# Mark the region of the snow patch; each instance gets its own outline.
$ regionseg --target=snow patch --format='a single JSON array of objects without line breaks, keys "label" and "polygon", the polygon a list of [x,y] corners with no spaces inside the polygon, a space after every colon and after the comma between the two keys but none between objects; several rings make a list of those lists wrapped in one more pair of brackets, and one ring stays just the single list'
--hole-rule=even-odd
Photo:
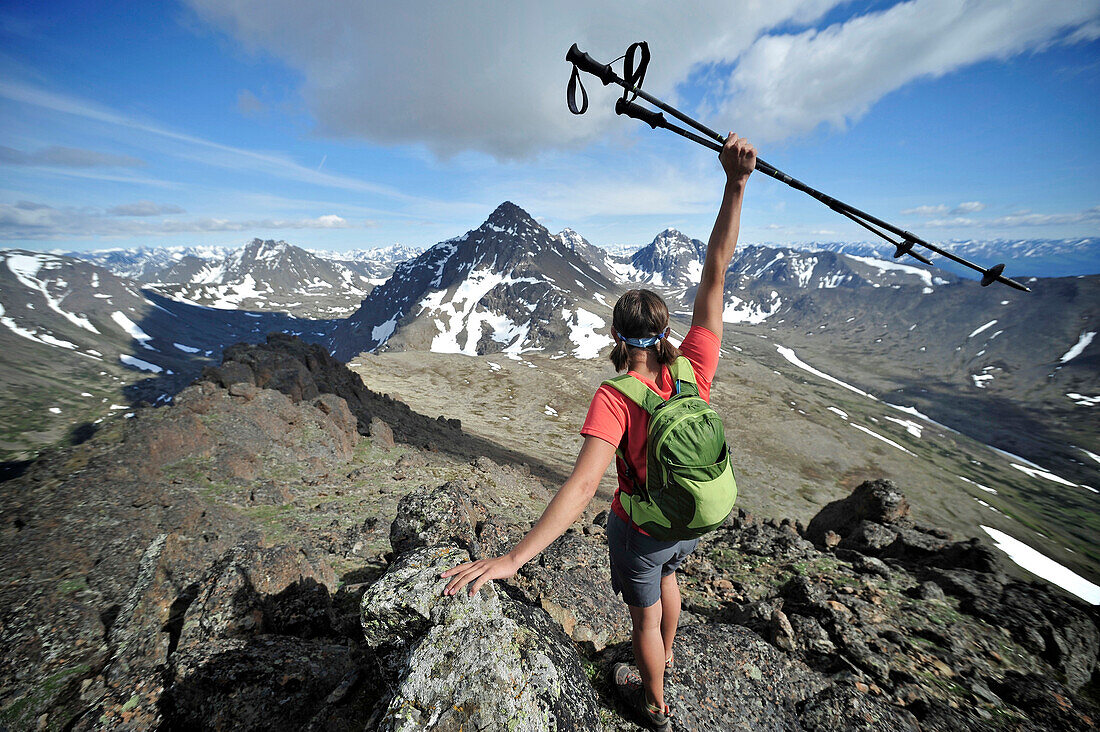
[{"label": "snow patch", "polygon": [[972,332],[967,336],[968,339],[972,338],[977,335],[996,324],[998,321],[995,319],[979,327]]},{"label": "snow patch", "polygon": [[778,312],[782,302],[777,292],[773,290],[771,294],[771,300],[767,303],[748,302],[736,296],[731,296],[723,311],[723,322],[759,324]]},{"label": "snow patch", "polygon": [[[61,309],[59,300],[53,297],[48,290],[46,283],[36,277],[42,269],[57,269],[62,266],[63,260],[49,255],[39,254],[32,255],[20,254],[12,254],[7,256],[6,260],[9,269],[23,285],[42,294],[48,306],[53,310],[77,326],[96,334],[100,333],[84,316],[80,316]],[[59,279],[59,284],[64,285],[64,281]]]},{"label": "snow patch", "polygon": [[983,485],[972,480],[962,476],[957,476],[962,480],[977,487],[982,490],[994,495],[998,495],[996,490]]},{"label": "snow patch", "polygon": [[877,402],[878,398],[870,394],[816,369],[799,359],[792,349],[780,345],[776,345],[777,351],[787,360],[794,365],[825,380],[833,383]]},{"label": "snow patch", "polygon": [[396,326],[397,318],[398,317],[394,316],[380,325],[372,327],[372,340],[377,343],[376,348],[384,344],[394,332]]},{"label": "snow patch", "polygon": [[606,327],[606,323],[602,318],[595,314],[578,307],[575,316],[571,314],[569,310],[563,309],[562,314],[570,328],[570,339],[575,345],[574,354],[577,358],[586,359],[593,359],[598,358],[600,349],[612,343],[612,339],[608,336],[597,331]]},{"label": "snow patch", "polygon": [[843,419],[848,420],[848,414],[840,409],[836,407],[832,406],[828,406],[826,409],[838,415]]},{"label": "snow patch", "polygon": [[152,338],[134,323],[123,313],[119,311],[114,311],[111,316],[112,320],[123,330],[136,340],[143,346],[147,348],[152,348],[146,343]]},{"label": "snow patch", "polygon": [[887,420],[903,426],[909,434],[919,439],[922,435],[923,426],[911,420],[898,419],[893,417],[885,416],[884,418]]},{"label": "snow patch", "polygon": [[1014,563],[1041,578],[1064,589],[1092,605],[1100,605],[1100,587],[1062,565],[1047,557],[1029,545],[997,529],[981,525],[982,529],[992,538],[997,548],[1005,552]]},{"label": "snow patch", "polygon": [[182,351],[189,353],[195,353],[200,351],[201,349],[174,342],[173,346]]},{"label": "snow patch", "polygon": [[1087,486],[1080,486],[1056,475],[1045,469],[1025,466],[1014,463],[1010,463],[1011,467],[1020,471],[1033,478],[1040,478],[1063,485],[1070,487],[1085,487],[1094,492],[1100,492]]},{"label": "snow patch", "polygon": [[846,254],[843,255],[862,263],[876,268],[882,271],[897,271],[917,277],[923,282],[926,288],[930,288],[934,285],[932,274],[924,269],[891,261],[881,260],[875,258]]},{"label": "snow patch", "polygon": [[[122,353],[119,358],[122,363],[128,366],[142,370],[157,373],[162,372],[164,368],[148,362]],[[113,404],[111,408],[115,408]]]},{"label": "snow patch", "polygon": [[857,424],[852,423],[851,426],[873,437],[915,457],[916,455],[899,444],[883,436],[878,434],[867,428]]},{"label": "snow patch", "polygon": [[1060,363],[1065,363],[1079,356],[1088,345],[1091,344],[1096,334],[1093,330],[1082,334],[1079,338],[1078,342],[1060,358]]}]

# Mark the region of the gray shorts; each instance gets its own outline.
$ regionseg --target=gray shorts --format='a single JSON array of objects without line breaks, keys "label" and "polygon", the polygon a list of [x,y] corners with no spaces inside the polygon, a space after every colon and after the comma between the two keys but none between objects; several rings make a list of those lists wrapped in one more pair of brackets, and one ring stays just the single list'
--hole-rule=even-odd
[{"label": "gray shorts", "polygon": [[659,541],[632,528],[613,511],[609,511],[607,526],[607,535],[613,591],[621,595],[626,604],[635,607],[647,607],[657,602],[661,597],[660,579],[674,572],[698,544],[698,539],[678,541]]}]

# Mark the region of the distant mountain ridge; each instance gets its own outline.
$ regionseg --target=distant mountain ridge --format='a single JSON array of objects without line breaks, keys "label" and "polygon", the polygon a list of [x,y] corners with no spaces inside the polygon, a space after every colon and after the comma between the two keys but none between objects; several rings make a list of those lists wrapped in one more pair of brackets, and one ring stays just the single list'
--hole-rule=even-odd
[{"label": "distant mountain ridge", "polygon": [[[1006,263],[1006,274],[1014,278],[1027,277],[1062,277],[1095,274],[1100,274],[1100,237],[1079,237],[1066,239],[1012,239],[931,241],[936,245],[981,266],[988,267],[998,263]],[[879,242],[801,242],[782,246],[810,251],[827,251],[888,259],[892,258],[894,250],[892,246]],[[937,267],[969,279],[981,277],[976,271],[918,247],[918,251],[927,254]],[[901,262],[914,262],[909,258],[901,258]]]},{"label": "distant mountain ridge", "polygon": [[351,311],[350,299],[364,296],[373,286],[368,278],[339,262],[318,257],[305,250],[282,241],[254,239],[249,244],[219,260],[200,261],[186,257],[158,274],[158,280],[148,285],[169,297],[210,307],[265,311],[276,310],[302,317],[319,318],[338,317]]}]

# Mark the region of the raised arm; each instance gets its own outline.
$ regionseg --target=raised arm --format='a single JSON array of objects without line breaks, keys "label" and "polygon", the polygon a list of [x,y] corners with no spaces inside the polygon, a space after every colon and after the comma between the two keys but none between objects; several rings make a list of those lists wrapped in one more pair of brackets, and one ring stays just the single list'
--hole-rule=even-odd
[{"label": "raised arm", "polygon": [[615,446],[597,437],[586,436],[572,473],[552,499],[536,524],[510,552],[502,556],[465,563],[442,573],[442,577],[454,577],[445,589],[444,594],[453,595],[469,582],[474,581],[468,594],[474,595],[487,580],[510,578],[528,561],[537,555],[562,534],[577,519],[593,498],[600,481],[615,453]]},{"label": "raised arm", "polygon": [[692,324],[704,327],[721,338],[723,325],[722,317],[724,302],[724,280],[737,243],[744,189],[756,162],[756,149],[746,140],[732,133],[727,138],[719,158],[726,175],[726,182],[720,209],[708,243],[702,274],[695,298]]}]

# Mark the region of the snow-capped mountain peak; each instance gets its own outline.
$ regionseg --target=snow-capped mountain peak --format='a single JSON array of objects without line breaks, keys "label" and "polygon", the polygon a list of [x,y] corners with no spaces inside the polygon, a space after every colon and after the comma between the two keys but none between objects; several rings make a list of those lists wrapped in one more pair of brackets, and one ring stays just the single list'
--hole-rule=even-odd
[{"label": "snow-capped mountain peak", "polygon": [[610,276],[584,259],[563,237],[552,235],[520,207],[506,200],[480,226],[458,237],[439,243],[416,258],[399,266],[389,281],[372,292],[359,309],[335,335],[333,345],[338,358],[349,358],[364,350],[408,347],[473,354],[504,351],[515,356],[525,351],[558,349],[564,352],[580,348],[577,339],[584,338],[586,354],[592,350],[588,331],[573,338],[573,328],[586,329],[599,318],[580,307],[614,286]]}]

